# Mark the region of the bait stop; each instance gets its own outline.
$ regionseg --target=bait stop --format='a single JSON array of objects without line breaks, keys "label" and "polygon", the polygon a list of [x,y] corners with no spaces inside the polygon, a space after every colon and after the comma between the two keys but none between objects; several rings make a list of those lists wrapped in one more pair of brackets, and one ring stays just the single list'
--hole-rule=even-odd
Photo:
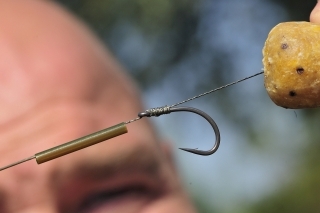
[{"label": "bait stop", "polygon": [[12,167],[30,160],[35,159],[38,165],[62,156],[96,144],[109,139],[119,136],[128,132],[126,125],[132,123],[141,119],[145,117],[149,117],[158,116],[175,112],[191,112],[197,114],[201,116],[209,122],[215,133],[215,137],[216,137],[214,146],[209,150],[202,150],[186,148],[180,148],[181,150],[189,152],[195,154],[205,156],[211,155],[216,152],[219,147],[220,143],[220,134],[218,126],[215,122],[209,115],[202,111],[198,109],[190,107],[186,107],[182,106],[178,107],[176,106],[184,103],[209,94],[210,93],[223,89],[227,87],[256,76],[262,74],[263,72],[258,73],[242,79],[223,86],[206,92],[170,106],[166,106],[148,109],[148,110],[139,113],[137,118],[124,122],[115,125],[110,127],[74,140],[40,152],[35,154],[32,156],[8,165],[4,167],[0,168],[0,171]]}]

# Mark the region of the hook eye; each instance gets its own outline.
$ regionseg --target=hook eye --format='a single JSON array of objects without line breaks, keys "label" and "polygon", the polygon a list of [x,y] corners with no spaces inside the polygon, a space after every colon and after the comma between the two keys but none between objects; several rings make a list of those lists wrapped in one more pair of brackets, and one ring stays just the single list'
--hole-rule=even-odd
[{"label": "hook eye", "polygon": [[139,113],[138,115],[140,118],[144,117],[159,116],[164,114],[168,114],[172,112],[178,112],[182,111],[191,112],[199,115],[206,119],[209,122],[215,133],[216,138],[214,146],[209,150],[202,150],[186,148],[179,148],[179,149],[195,154],[205,156],[211,155],[216,152],[219,147],[220,143],[220,132],[218,127],[214,120],[207,114],[204,112],[198,109],[190,107],[173,107],[163,106],[165,107],[154,108],[147,110],[144,112]]}]

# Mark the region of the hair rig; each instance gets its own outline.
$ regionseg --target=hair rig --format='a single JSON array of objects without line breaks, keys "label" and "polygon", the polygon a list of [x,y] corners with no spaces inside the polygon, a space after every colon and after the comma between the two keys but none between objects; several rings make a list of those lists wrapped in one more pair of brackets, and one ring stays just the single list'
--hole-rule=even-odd
[{"label": "hair rig", "polygon": [[201,116],[209,122],[215,133],[216,138],[214,146],[209,150],[201,150],[186,148],[179,148],[182,150],[195,154],[199,155],[206,156],[210,155],[216,152],[219,147],[220,143],[220,134],[218,126],[215,122],[209,115],[202,111],[198,109],[190,107],[178,107],[176,106],[197,98],[199,98],[208,94],[227,87],[256,76],[262,74],[262,72],[256,74],[209,91],[193,97],[183,101],[170,106],[166,106],[148,109],[148,110],[139,113],[137,118],[124,122],[85,136],[71,141],[46,150],[37,153],[32,156],[8,165],[4,167],[0,168],[0,171],[17,165],[33,159],[39,164],[43,163],[68,154],[104,141],[118,136],[127,133],[127,129],[126,124],[132,123],[141,119],[144,117],[149,117],[158,116],[175,112],[182,112],[182,111],[195,113]]}]

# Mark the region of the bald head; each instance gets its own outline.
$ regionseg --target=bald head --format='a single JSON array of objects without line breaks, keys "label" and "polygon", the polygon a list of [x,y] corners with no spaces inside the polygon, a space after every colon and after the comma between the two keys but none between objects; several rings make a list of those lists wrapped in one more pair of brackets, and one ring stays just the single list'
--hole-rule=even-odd
[{"label": "bald head", "polygon": [[[134,85],[122,71],[120,67],[94,36],[87,29],[64,10],[50,1],[32,0],[0,0],[0,155],[0,164],[5,165],[49,148],[107,127],[136,117],[141,108],[140,98]],[[30,161],[1,172],[0,177],[0,212],[46,212],[50,213],[67,212],[117,212],[121,213],[156,212],[169,212],[173,210],[184,213],[195,212],[181,186],[170,157],[170,153],[165,145],[159,143],[146,119],[140,121],[128,126],[129,133],[40,165]]]},{"label": "bald head", "polygon": [[81,24],[67,13],[52,2],[34,0],[20,1],[16,0],[10,1],[1,0],[0,5],[0,85],[1,92],[0,97],[0,124],[8,122],[16,117],[47,104],[73,103],[84,104],[93,104],[92,109],[103,106],[105,111],[117,108],[119,110],[129,104],[135,113],[140,109],[139,102],[134,100],[137,96],[136,89],[124,74],[119,66],[91,33]]},{"label": "bald head", "polygon": [[[39,141],[45,149],[49,146],[41,143],[47,135],[73,131],[73,138],[65,138],[69,140],[136,117],[138,112],[142,110],[140,98],[136,88],[132,81],[125,74],[104,46],[86,27],[58,5],[50,1],[28,0],[14,0],[8,1],[0,0],[0,122],[0,133],[5,142],[15,146],[6,146],[4,152],[9,154],[15,147],[24,147],[25,141]],[[145,120],[133,126],[131,131],[143,131],[153,139],[154,135],[149,123]],[[67,126],[77,126],[71,129],[64,127]]]}]

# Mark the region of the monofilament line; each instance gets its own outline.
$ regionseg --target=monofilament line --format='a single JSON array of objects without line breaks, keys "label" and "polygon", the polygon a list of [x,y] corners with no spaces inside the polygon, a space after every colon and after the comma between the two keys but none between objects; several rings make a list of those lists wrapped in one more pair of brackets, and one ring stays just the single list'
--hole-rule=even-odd
[{"label": "monofilament line", "polygon": [[217,91],[225,88],[238,83],[249,79],[264,73],[263,71],[261,72],[260,72],[250,76],[236,81],[225,85],[212,90],[206,92],[193,97],[180,102],[172,105],[169,107],[173,107],[190,101],[201,97]]},{"label": "monofilament line", "polygon": [[[156,109],[168,107],[174,107],[176,106],[190,101],[201,97],[217,91],[225,88],[238,83],[249,79],[262,74],[264,73],[263,71],[258,73],[257,73],[248,77],[241,79],[225,85],[212,90],[206,92],[193,97],[180,102],[174,104],[170,106],[159,107],[157,108],[153,108],[151,109]],[[125,122],[123,123],[128,124],[136,121],[141,119],[143,117],[138,117],[136,118]]]},{"label": "monofilament line", "polygon": [[0,172],[1,171],[8,168],[12,167],[25,162],[31,160],[35,158],[35,156],[31,156],[31,157],[24,159],[8,165],[4,167],[0,168]]}]

